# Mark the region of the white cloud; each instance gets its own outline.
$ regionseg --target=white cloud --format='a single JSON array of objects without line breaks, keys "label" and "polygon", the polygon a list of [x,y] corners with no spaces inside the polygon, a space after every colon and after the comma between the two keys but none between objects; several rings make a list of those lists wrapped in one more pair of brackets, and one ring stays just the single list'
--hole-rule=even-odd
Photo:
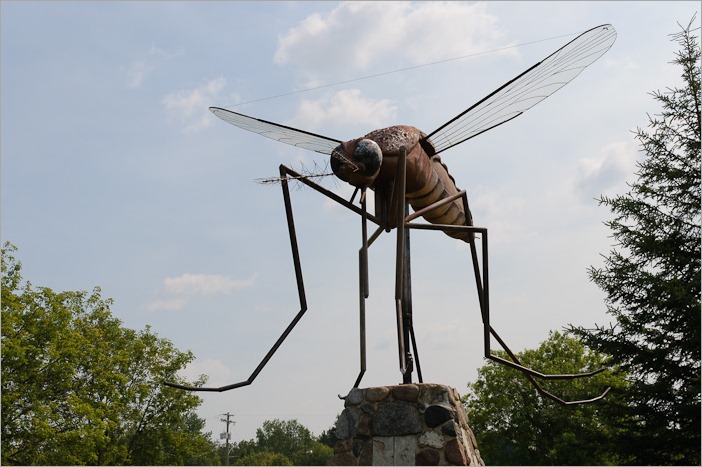
[{"label": "white cloud", "polygon": [[127,71],[127,87],[131,89],[138,89],[147,77],[165,62],[181,53],[169,53],[159,48],[152,44],[146,56],[134,60],[130,65]]},{"label": "white cloud", "polygon": [[523,218],[528,215],[527,202],[524,198],[507,194],[500,190],[486,190],[481,187],[474,191],[471,201],[471,210],[474,216],[480,212],[478,225],[483,226],[490,225],[490,243],[492,247],[511,243],[516,239],[524,241],[534,235],[531,231],[524,229],[528,222]]},{"label": "white cloud", "polygon": [[179,376],[183,377],[187,381],[192,382],[198,380],[202,374],[208,377],[207,386],[219,387],[231,383],[231,370],[220,360],[208,358],[203,360],[197,360],[187,365],[184,369],[179,372]]},{"label": "white cloud", "polygon": [[147,311],[153,311],[160,310],[175,311],[180,310],[186,303],[185,299],[181,298],[172,298],[168,299],[158,299],[151,302],[147,305]]},{"label": "white cloud", "polygon": [[217,97],[226,85],[226,79],[222,76],[210,81],[203,85],[191,90],[180,90],[165,96],[162,101],[168,113],[173,117],[184,123],[186,132],[193,131],[197,131],[209,125],[212,117],[208,109],[215,102]]},{"label": "white cloud", "polygon": [[357,127],[366,127],[370,130],[388,125],[397,119],[397,107],[393,102],[387,99],[377,100],[363,96],[360,90],[350,89],[336,92],[332,94],[328,94],[317,100],[303,100],[296,115],[293,119],[294,124],[302,128],[317,128],[326,123],[332,122],[342,128]]},{"label": "white cloud", "polygon": [[144,59],[139,59],[132,62],[127,73],[127,86],[131,89],[136,89],[140,87],[146,75],[152,72],[157,67],[154,63]]},{"label": "white cloud", "polygon": [[162,310],[171,311],[176,311],[182,309],[187,303],[190,297],[197,296],[223,294],[228,294],[235,290],[253,287],[258,274],[253,274],[251,278],[242,280],[226,276],[211,274],[193,274],[187,273],[179,276],[164,279],[161,294],[162,296],[150,302],[147,306],[147,310],[152,311]]},{"label": "white cloud", "polygon": [[226,276],[210,274],[191,274],[187,273],[180,276],[172,278],[166,278],[164,281],[164,288],[166,292],[174,294],[183,294],[192,295],[196,294],[209,295],[223,293],[229,293],[234,290],[253,286],[255,281],[256,275],[247,280],[239,280]]},{"label": "white cloud", "polygon": [[589,201],[603,194],[610,194],[613,189],[622,188],[625,181],[634,171],[637,153],[637,149],[633,141],[624,141],[612,143],[600,149],[599,153],[593,157],[583,158],[579,161],[579,168],[573,184],[576,194]]},{"label": "white cloud", "polygon": [[316,83],[320,76],[328,72],[365,70],[376,64],[410,63],[414,65],[481,52],[502,46],[505,34],[497,25],[497,17],[487,13],[487,6],[482,3],[444,2],[350,2],[343,3],[326,15],[315,13],[306,18],[279,39],[274,61],[281,65],[293,64],[305,74],[310,83]]}]

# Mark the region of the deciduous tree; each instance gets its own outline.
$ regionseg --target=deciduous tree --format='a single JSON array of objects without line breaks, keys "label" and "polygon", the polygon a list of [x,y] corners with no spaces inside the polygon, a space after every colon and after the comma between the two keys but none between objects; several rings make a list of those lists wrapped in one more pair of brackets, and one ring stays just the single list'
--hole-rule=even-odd
[{"label": "deciduous tree", "polygon": [[[583,379],[543,382],[546,389],[566,399],[587,399],[599,394],[608,386],[614,387],[606,399],[593,404],[570,406],[562,406],[539,395],[527,379],[514,370],[502,365],[490,362],[479,369],[477,381],[468,385],[469,391],[463,400],[468,416],[469,423],[476,436],[481,455],[489,465],[606,465],[619,463],[614,446],[619,432],[608,422],[621,414],[622,406],[616,394],[625,386],[623,378],[612,370]],[[552,332],[547,340],[534,350],[526,350],[516,355],[522,363],[544,373],[578,373],[602,368],[604,357],[587,350],[580,341],[557,332]]]},{"label": "deciduous tree", "polygon": [[2,464],[36,465],[207,464],[218,463],[214,445],[202,430],[204,424],[193,411],[202,401],[193,394],[164,387],[162,381],[177,378],[176,373],[193,359],[192,353],[179,351],[168,341],[157,337],[148,327],[142,331],[127,330],[110,312],[111,300],[101,298],[99,287],[91,292],[57,292],[45,287],[35,288],[21,279],[21,264],[14,256],[16,248],[6,243],[2,250]]},{"label": "deciduous tree", "polygon": [[[286,458],[293,465],[325,465],[332,457],[332,448],[322,443],[304,426],[296,420],[284,420],[275,419],[265,421],[260,429],[256,429],[256,440],[243,441],[237,444],[234,455],[237,459],[237,465],[249,465],[244,463],[260,462],[274,454],[280,456],[272,458],[277,462],[286,462]],[[282,463],[274,465],[288,465]]]}]

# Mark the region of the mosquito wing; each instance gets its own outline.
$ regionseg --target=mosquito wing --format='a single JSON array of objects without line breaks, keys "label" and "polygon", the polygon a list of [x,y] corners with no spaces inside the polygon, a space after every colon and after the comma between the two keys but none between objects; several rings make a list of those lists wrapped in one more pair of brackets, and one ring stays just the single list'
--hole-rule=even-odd
[{"label": "mosquito wing", "polygon": [[606,24],[588,30],[473,105],[427,136],[428,141],[438,153],[513,119],[555,92],[576,77],[589,65],[594,62],[610,48],[616,39],[616,32],[613,26]]},{"label": "mosquito wing", "polygon": [[238,127],[287,144],[328,155],[341,143],[341,141],[298,129],[252,117],[241,114],[228,110],[216,107],[210,107],[210,110],[221,119]]}]

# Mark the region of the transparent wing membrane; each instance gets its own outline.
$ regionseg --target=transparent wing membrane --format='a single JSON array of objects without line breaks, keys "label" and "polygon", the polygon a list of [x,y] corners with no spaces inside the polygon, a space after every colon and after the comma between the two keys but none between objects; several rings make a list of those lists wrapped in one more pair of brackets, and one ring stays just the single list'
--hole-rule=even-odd
[{"label": "transparent wing membrane", "polygon": [[517,117],[558,90],[577,76],[588,66],[594,62],[610,48],[616,39],[616,30],[610,25],[602,25],[587,31],[493,92],[427,136],[436,153],[439,153]]},{"label": "transparent wing membrane", "polygon": [[[613,26],[607,24],[590,29],[470,107],[428,135],[426,139],[433,146],[435,153],[439,153],[517,117],[558,90],[576,77],[588,66],[594,62],[610,48],[616,39],[616,32]],[[210,107],[211,111],[222,120],[243,129],[283,143],[328,155],[339,145],[342,141],[284,125],[248,116],[218,107]]]},{"label": "transparent wing membrane", "polygon": [[216,116],[229,123],[243,129],[277,141],[297,147],[328,155],[341,143],[341,141],[298,129],[237,113],[232,111],[217,107],[210,107],[210,109]]}]

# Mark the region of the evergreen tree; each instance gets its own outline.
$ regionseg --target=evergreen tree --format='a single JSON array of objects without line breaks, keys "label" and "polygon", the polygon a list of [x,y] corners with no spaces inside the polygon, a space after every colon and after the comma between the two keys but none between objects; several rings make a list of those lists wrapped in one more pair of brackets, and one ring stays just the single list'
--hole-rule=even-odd
[{"label": "evergreen tree", "polygon": [[637,164],[637,181],[631,185],[628,193],[610,198],[602,196],[599,201],[611,210],[614,219],[605,223],[611,230],[616,243],[602,268],[589,268],[590,279],[606,292],[606,307],[616,324],[591,329],[571,328],[591,348],[610,356],[612,364],[619,366],[632,378],[625,394],[630,417],[623,427],[626,434],[618,445],[622,450],[622,459],[629,463],[662,465],[675,464],[700,465],[700,220],[700,55],[699,38],[692,33],[693,20],[672,38],[681,46],[673,62],[682,70],[682,86],[650,94],[663,107],[660,114],[649,116],[648,129],[637,129],[636,134],[644,155],[643,161]]}]

